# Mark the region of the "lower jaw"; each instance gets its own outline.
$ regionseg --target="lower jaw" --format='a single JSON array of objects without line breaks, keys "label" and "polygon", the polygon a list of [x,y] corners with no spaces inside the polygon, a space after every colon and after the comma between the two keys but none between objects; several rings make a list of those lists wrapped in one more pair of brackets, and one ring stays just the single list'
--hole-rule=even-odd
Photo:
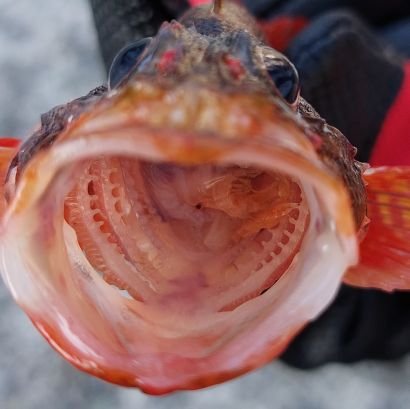
[{"label": "lower jaw", "polygon": [[[100,204],[92,205],[96,191],[89,191],[89,155],[95,157],[106,156],[101,161],[133,162],[141,159],[141,150],[135,145],[104,140],[103,146],[98,146],[98,137],[85,157],[75,156],[85,171],[79,172],[67,156],[72,146],[64,152],[65,163],[59,163],[58,151],[48,165],[55,168],[48,182],[43,180],[31,194],[38,197],[22,211],[11,211],[1,243],[7,282],[16,298],[50,342],[68,359],[81,368],[113,382],[138,386],[151,393],[162,393],[177,389],[193,388],[215,383],[260,365],[280,353],[293,334],[307,322],[315,317],[333,297],[343,274],[354,258],[354,241],[337,230],[323,199],[323,192],[309,180],[302,182],[299,170],[275,157],[260,161],[260,156],[245,149],[234,158],[214,161],[217,166],[254,166],[268,172],[285,174],[299,187],[298,214],[289,212],[276,229],[266,228],[259,253],[252,250],[249,265],[229,276],[225,268],[237,255],[230,254],[227,261],[214,263],[216,270],[199,276],[189,268],[201,263],[201,270],[205,270],[204,259],[195,254],[193,263],[181,262],[180,270],[173,252],[177,249],[187,257],[187,240],[166,240],[159,243],[162,269],[148,265],[149,252],[143,255],[129,244],[139,238],[132,237],[140,228],[144,246],[156,246],[158,242],[152,238],[164,237],[170,226],[164,226],[163,215],[147,213],[143,216],[132,210],[134,220],[130,229],[120,220],[130,201],[118,204],[116,178],[100,184]],[[238,243],[231,247],[246,255],[250,245],[258,246],[258,235],[254,234],[242,247]],[[274,253],[284,234],[292,223],[295,229],[278,254]],[[18,246],[13,246],[9,238],[15,235],[23,238]],[[162,161],[144,153],[142,159],[158,163]],[[68,182],[73,174],[81,180],[76,186]],[[75,196],[76,190],[86,188],[88,195]],[[167,259],[174,264],[172,269],[167,268]],[[147,189],[146,184],[140,182],[139,189]],[[105,210],[96,218],[100,206]],[[101,162],[98,171],[105,172]],[[84,199],[80,207],[74,208]]]}]

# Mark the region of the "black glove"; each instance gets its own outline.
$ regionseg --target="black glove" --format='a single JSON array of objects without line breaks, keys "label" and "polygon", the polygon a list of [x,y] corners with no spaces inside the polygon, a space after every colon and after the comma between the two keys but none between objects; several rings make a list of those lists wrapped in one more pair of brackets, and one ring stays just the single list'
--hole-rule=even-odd
[{"label": "black glove", "polygon": [[[100,47],[106,69],[108,70],[114,57],[121,48],[134,40],[155,35],[161,23],[172,18],[172,14],[162,2],[158,0],[90,0],[99,39]],[[178,4],[178,0],[174,1]]]}]

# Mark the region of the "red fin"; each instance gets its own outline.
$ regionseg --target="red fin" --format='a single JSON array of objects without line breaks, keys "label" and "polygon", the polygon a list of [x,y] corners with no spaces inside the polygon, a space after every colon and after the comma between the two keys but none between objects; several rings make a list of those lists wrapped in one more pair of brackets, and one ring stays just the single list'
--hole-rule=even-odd
[{"label": "red fin", "polygon": [[21,141],[21,140],[16,138],[10,137],[0,137],[0,148],[16,148],[20,145]]},{"label": "red fin", "polygon": [[4,196],[4,184],[8,169],[10,163],[16,153],[16,148],[20,145],[21,141],[15,138],[5,138],[0,138],[0,217],[2,216],[5,210],[6,206],[6,202]]},{"label": "red fin", "polygon": [[384,167],[380,168],[373,168],[365,174],[364,178],[367,184],[368,204],[368,216],[370,220],[367,234],[360,246],[360,261],[359,265],[349,270],[344,279],[345,283],[361,287],[369,287],[382,289],[387,291],[400,290],[410,290],[410,167]]}]

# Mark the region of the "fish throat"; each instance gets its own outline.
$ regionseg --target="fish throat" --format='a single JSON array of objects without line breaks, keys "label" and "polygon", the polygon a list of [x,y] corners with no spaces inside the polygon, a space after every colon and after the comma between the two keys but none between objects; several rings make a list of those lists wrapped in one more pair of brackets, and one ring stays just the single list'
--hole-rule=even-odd
[{"label": "fish throat", "polygon": [[104,156],[87,163],[75,187],[65,199],[65,219],[74,230],[79,244],[88,261],[107,283],[118,288],[123,296],[156,308],[176,311],[182,315],[197,312],[216,312],[231,311],[268,290],[283,276],[296,258],[309,223],[309,210],[300,184],[291,177],[281,173],[249,166],[208,164],[193,166],[179,165],[175,163],[155,163],[133,158]]}]

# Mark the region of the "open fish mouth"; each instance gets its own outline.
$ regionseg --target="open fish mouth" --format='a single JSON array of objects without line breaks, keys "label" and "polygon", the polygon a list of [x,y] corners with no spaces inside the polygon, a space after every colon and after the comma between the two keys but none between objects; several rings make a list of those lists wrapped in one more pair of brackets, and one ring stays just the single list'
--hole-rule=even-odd
[{"label": "open fish mouth", "polygon": [[139,387],[146,392],[160,394],[179,389],[193,389],[221,382],[261,365],[281,353],[295,333],[319,314],[332,299],[346,270],[357,261],[357,244],[349,197],[341,181],[324,166],[295,113],[263,96],[229,93],[183,84],[176,89],[143,79],[112,93],[70,125],[50,147],[36,154],[21,173],[4,222],[5,237],[19,237],[18,242],[2,239],[1,246],[4,278],[16,299],[50,343],[77,367],[112,382]]}]

